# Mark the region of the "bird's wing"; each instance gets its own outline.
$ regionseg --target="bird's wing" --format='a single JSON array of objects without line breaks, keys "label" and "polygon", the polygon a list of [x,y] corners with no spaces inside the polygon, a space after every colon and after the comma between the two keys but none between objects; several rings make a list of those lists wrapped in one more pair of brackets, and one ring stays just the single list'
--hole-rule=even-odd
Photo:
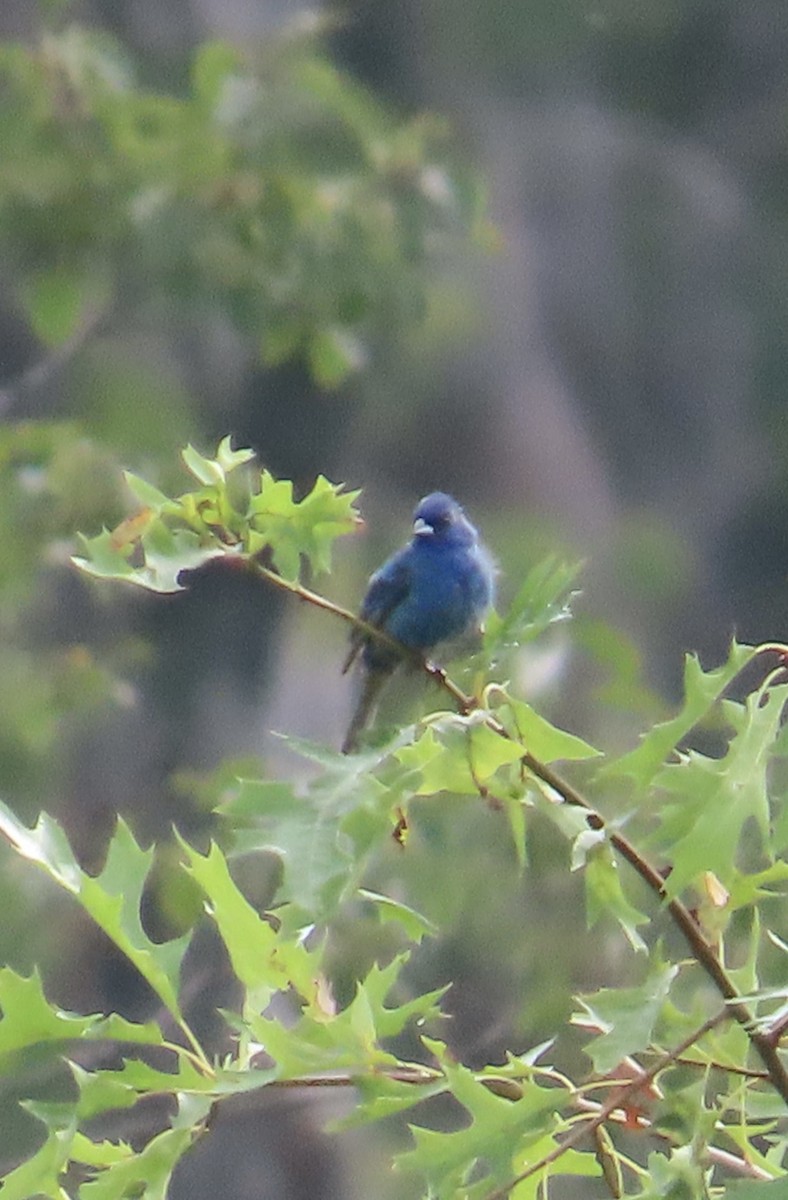
[{"label": "bird's wing", "polygon": [[[393,611],[407,597],[411,584],[410,557],[408,553],[410,547],[405,547],[386,562],[371,578],[360,611],[360,617],[372,625],[381,627]],[[354,628],[350,640],[351,644],[349,653],[343,667],[343,673],[347,672],[367,639],[361,630]]]}]

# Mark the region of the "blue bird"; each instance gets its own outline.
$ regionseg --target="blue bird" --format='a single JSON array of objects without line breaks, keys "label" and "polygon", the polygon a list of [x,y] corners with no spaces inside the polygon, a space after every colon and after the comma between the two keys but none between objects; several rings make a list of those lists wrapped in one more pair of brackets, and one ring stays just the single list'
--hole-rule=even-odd
[{"label": "blue bird", "polygon": [[[414,513],[413,537],[409,543],[391,557],[371,576],[359,616],[417,653],[426,653],[438,644],[477,631],[494,598],[495,569],[492,559],[460,505],[448,494],[435,491],[421,500]],[[355,629],[351,637],[351,648],[343,668],[345,673],[360,653],[364,672],[362,689],[341,749],[346,755],[356,749],[359,736],[369,719],[383,685],[402,659],[395,650]]]}]

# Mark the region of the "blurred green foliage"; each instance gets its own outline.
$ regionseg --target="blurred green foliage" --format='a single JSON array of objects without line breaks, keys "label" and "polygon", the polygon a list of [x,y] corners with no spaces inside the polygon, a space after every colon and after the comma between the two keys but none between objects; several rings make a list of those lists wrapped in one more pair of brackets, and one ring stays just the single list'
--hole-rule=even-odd
[{"label": "blurred green foliage", "polygon": [[138,82],[135,65],[108,35],[74,25],[43,35],[37,45],[0,46],[0,251],[14,272],[19,303],[42,344],[59,347],[113,308],[195,305],[202,296],[223,307],[270,367],[303,355],[317,384],[333,389],[365,364],[381,331],[412,326],[425,312],[425,263],[461,230],[480,231],[484,220],[480,194],[472,176],[453,161],[442,123],[426,115],[398,121],[321,55],[316,31],[285,33],[257,51],[218,41],[204,44],[194,53],[186,88],[176,93],[155,92]]}]

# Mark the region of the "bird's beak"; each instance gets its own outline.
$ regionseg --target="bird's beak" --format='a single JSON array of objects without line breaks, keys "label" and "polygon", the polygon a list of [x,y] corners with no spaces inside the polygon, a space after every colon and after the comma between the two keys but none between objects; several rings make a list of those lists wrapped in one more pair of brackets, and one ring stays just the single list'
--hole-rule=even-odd
[{"label": "bird's beak", "polygon": [[433,527],[426,522],[423,518],[417,518],[413,526],[413,531],[416,536],[431,536],[434,532]]}]

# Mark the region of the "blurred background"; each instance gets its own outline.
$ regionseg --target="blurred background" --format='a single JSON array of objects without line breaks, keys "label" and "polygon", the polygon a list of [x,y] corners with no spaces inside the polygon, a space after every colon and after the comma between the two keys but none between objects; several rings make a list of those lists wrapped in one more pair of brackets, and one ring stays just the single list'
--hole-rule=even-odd
[{"label": "blurred background", "polygon": [[[683,653],[694,648],[707,666],[721,658],[732,635],[755,641],[788,637],[788,432],[783,384],[788,358],[788,26],[782,0],[488,0],[374,0],[308,9],[287,0],[5,0],[0,11],[0,656],[0,789],[25,817],[45,808],[64,822],[84,863],[97,864],[118,811],[146,841],[166,836],[173,821],[197,838],[211,827],[203,780],[226,759],[259,759],[271,775],[301,770],[271,729],[339,743],[353,687],[339,676],[345,630],[252,584],[207,570],[179,597],[148,598],[87,584],[68,564],[76,529],[92,534],[127,511],[118,471],[126,466],[164,487],[186,488],[176,457],[187,440],[209,453],[225,433],[304,490],[319,472],[361,489],[366,531],[339,548],[333,576],[316,583],[340,603],[357,604],[369,572],[407,536],[415,500],[436,487],[454,492],[482,529],[501,566],[501,605],[545,553],[585,560],[574,638],[550,637],[521,664],[519,686],[556,719],[608,747],[625,746],[679,694]],[[581,900],[550,831],[536,829],[525,880],[489,814],[456,805],[427,813],[406,867],[411,897],[450,932],[414,959],[413,987],[458,980],[448,1000],[456,1052],[468,1062],[493,1060],[553,1032],[555,997],[627,971],[617,939],[586,938]],[[314,1104],[264,1102],[230,1116],[178,1173],[172,1197],[405,1197],[367,1139],[326,1140]],[[146,998],[103,945],[15,862],[0,881],[7,913],[0,954],[19,970],[43,961],[51,993],[66,1007],[145,1013]],[[13,1107],[14,1081],[1,1092],[7,1157],[36,1136],[34,1121]],[[338,972],[347,979],[376,950],[352,922],[337,937]],[[438,855],[446,868],[438,895],[422,882]]]}]

